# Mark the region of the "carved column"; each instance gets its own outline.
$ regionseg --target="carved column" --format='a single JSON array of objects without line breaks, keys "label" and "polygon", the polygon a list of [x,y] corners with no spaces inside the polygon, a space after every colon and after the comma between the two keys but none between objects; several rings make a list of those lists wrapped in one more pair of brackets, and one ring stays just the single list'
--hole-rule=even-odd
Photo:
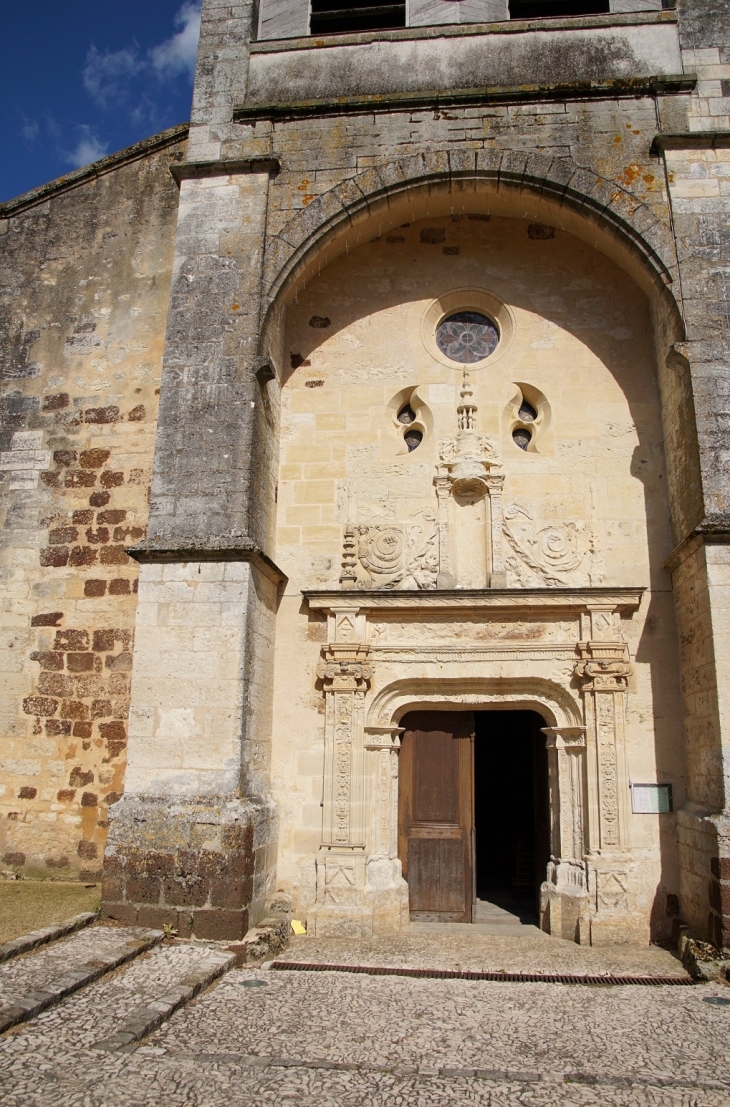
[{"label": "carved column", "polygon": [[[371,926],[364,925],[363,906],[366,872],[365,829],[364,825],[363,702],[373,668],[368,660],[369,647],[361,642],[339,640],[325,646],[316,674],[322,682],[325,696],[325,746],[322,844],[317,857],[316,902],[314,910],[308,916],[308,929],[318,934],[338,933],[359,937],[371,932]],[[357,618],[330,613],[329,621],[341,638],[356,630]]]},{"label": "carved column", "polygon": [[507,583],[503,551],[503,528],[502,495],[505,478],[504,474],[490,473],[485,479],[489,496],[490,514],[490,528],[489,541],[491,564],[489,579],[489,588],[505,588]]},{"label": "carved column", "polygon": [[548,756],[551,823],[551,853],[555,861],[576,862],[582,865],[584,846],[585,751],[586,747],[585,727],[554,727],[541,730],[546,736]]},{"label": "carved column", "polygon": [[[587,846],[590,853],[625,848],[627,844],[628,782],[625,754],[625,697],[633,667],[624,659],[583,659],[576,667],[576,674],[581,683],[587,738],[587,772],[588,808]],[[587,643],[583,652],[590,651],[593,643]]]}]

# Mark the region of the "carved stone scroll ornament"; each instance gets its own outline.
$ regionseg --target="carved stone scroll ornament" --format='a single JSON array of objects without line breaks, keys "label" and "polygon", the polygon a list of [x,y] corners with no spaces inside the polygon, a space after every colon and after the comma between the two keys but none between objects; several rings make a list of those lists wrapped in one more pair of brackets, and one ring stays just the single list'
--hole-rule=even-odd
[{"label": "carved stone scroll ornament", "polygon": [[602,691],[625,692],[628,688],[628,682],[633,673],[633,666],[628,662],[621,660],[588,660],[578,662],[575,669],[576,675],[581,682],[583,691]]},{"label": "carved stone scroll ornament", "polygon": [[331,657],[317,664],[317,676],[323,683],[324,692],[345,692],[366,691],[373,672],[373,667],[372,663],[340,657]]},{"label": "carved stone scroll ornament", "polygon": [[435,589],[439,570],[438,527],[434,513],[429,510],[421,512],[422,519],[404,524],[349,524],[344,531],[341,583],[344,588],[374,589],[389,589],[404,588]]},{"label": "carved stone scroll ornament", "polygon": [[581,522],[571,522],[541,526],[537,523],[528,509],[516,502],[505,505],[503,513],[503,531],[506,541],[512,552],[506,559],[506,566],[518,579],[520,584],[527,586],[535,583],[559,586],[577,583],[576,574],[588,584],[587,559],[593,543],[591,529]]}]

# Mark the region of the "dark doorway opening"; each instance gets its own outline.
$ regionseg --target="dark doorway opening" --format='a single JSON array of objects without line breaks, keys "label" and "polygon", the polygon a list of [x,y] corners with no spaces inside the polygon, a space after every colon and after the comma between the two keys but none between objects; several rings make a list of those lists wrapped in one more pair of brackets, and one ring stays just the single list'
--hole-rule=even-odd
[{"label": "dark doorway opening", "polygon": [[536,711],[495,711],[475,713],[474,779],[475,862],[476,897],[479,902],[494,904],[527,922],[537,922],[540,885],[545,879],[550,852],[546,740],[540,729],[547,723]]}]

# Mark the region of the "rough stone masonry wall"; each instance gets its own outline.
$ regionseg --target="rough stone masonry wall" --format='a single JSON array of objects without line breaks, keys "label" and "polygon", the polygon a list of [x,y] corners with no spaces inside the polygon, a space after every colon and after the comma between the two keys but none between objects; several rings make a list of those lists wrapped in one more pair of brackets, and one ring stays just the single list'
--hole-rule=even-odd
[{"label": "rough stone masonry wall", "polygon": [[730,535],[730,486],[728,482],[728,442],[730,334],[730,226],[730,9],[724,0],[678,0],[677,12],[684,67],[699,74],[686,127],[675,127],[675,140],[666,140],[665,167],[681,266],[681,285],[687,340],[675,353],[688,365],[691,377],[702,478],[702,511],[692,524],[711,543],[702,549],[702,538],[692,538],[674,559],[674,583],[683,656],[684,708],[688,772],[688,802],[678,816],[683,915],[720,947],[730,948],[730,785],[727,695],[727,566]]},{"label": "rough stone masonry wall", "polygon": [[45,189],[0,211],[0,382],[2,650],[0,654],[0,854],[2,864],[32,875],[94,879],[100,870],[107,825],[107,809],[123,791],[138,568],[124,549],[144,536],[178,193],[168,167],[183,156],[185,134],[180,129],[105,172],[82,177],[73,188]]}]

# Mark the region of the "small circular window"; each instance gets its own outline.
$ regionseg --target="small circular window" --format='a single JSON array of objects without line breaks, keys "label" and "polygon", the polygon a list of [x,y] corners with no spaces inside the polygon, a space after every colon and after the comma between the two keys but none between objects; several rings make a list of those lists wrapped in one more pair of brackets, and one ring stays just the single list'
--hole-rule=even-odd
[{"label": "small circular window", "polygon": [[487,316],[477,312],[465,311],[452,314],[440,323],[437,329],[436,338],[439,349],[453,361],[463,364],[475,363],[488,357],[495,349],[499,341],[499,332],[495,324]]}]

